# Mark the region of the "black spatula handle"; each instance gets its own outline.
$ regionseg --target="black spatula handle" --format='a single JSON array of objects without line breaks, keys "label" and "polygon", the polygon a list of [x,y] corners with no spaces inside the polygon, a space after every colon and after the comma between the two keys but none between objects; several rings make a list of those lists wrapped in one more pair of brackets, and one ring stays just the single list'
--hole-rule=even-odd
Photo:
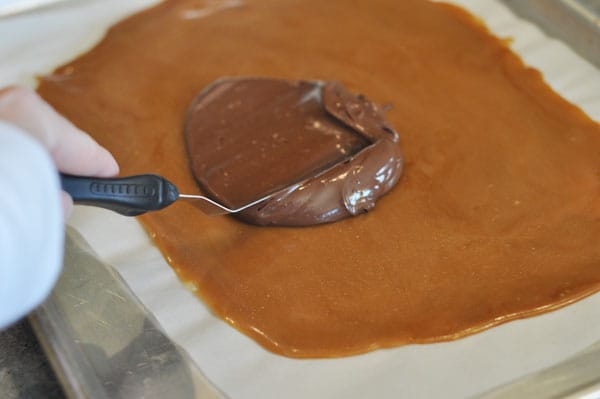
[{"label": "black spatula handle", "polygon": [[160,210],[170,205],[178,198],[179,194],[177,187],[163,177],[152,174],[137,175],[118,178],[104,178],[84,177],[60,174],[62,189],[72,196],[74,203],[99,207],[109,209],[126,216],[135,216],[150,211]]}]

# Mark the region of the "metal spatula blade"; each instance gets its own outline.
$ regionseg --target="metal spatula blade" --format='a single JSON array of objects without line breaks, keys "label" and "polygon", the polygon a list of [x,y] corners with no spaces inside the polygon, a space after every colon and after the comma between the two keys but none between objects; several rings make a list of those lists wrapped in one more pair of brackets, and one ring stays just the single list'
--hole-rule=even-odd
[{"label": "metal spatula blade", "polygon": [[191,201],[203,212],[208,215],[221,215],[239,212],[251,207],[268,199],[272,196],[270,195],[265,196],[243,206],[233,209],[205,196],[199,195],[180,194],[176,186],[165,178],[155,174],[146,174],[115,178],[107,178],[85,177],[60,174],[62,189],[71,195],[75,204],[79,204],[100,207],[111,210],[126,216],[136,216],[151,211],[155,211],[163,209],[180,199]]}]

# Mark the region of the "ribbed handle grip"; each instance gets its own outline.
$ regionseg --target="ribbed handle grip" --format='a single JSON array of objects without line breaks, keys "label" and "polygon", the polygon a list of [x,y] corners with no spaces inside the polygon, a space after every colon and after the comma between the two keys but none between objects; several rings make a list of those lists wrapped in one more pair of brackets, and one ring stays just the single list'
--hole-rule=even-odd
[{"label": "ribbed handle grip", "polygon": [[104,178],[84,177],[61,174],[60,177],[63,190],[70,194],[76,204],[89,205],[109,209],[126,216],[135,216],[150,211],[160,210],[168,206],[178,199],[179,193],[177,187],[163,177],[152,174],[137,175],[119,178]]}]

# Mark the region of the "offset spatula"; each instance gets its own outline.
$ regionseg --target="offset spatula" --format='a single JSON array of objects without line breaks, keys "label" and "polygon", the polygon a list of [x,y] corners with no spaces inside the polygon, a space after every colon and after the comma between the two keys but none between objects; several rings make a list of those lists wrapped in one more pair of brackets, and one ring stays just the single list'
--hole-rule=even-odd
[{"label": "offset spatula", "polygon": [[221,215],[240,212],[268,199],[271,195],[264,196],[255,201],[234,209],[229,208],[207,197],[200,195],[181,194],[175,185],[163,177],[155,174],[146,174],[115,178],[106,178],[84,177],[60,174],[62,189],[70,194],[76,204],[88,205],[105,208],[127,216],[136,216],[149,211],[156,211],[167,207],[179,199],[194,201],[194,205],[208,215]]}]

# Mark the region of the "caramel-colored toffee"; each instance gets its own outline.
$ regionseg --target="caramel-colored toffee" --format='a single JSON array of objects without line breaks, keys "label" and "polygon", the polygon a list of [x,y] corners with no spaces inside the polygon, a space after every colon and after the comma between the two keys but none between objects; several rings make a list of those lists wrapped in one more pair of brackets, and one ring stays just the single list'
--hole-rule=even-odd
[{"label": "caramel-colored toffee", "polygon": [[350,94],[339,84],[332,82],[293,81],[263,78],[230,78],[220,80],[202,91],[191,105],[186,119],[185,136],[193,173],[203,190],[217,200],[234,209],[272,193],[271,198],[233,216],[254,224],[263,225],[311,225],[334,221],[372,209],[377,199],[395,185],[401,173],[402,162],[396,133],[385,119],[381,108],[364,97]]},{"label": "caramel-colored toffee", "polygon": [[230,217],[209,218],[185,202],[139,218],[181,278],[196,285],[198,293],[214,312],[273,352],[296,357],[320,357],[348,355],[391,346],[454,339],[503,322],[560,307],[597,291],[600,287],[600,127],[549,89],[537,71],[528,68],[505,46],[459,8],[420,0],[382,0],[353,2],[350,8],[346,0],[255,0],[236,7],[207,13],[194,13],[201,1],[169,1],[114,26],[99,46],[41,80],[39,92],[61,112],[115,153],[124,174],[156,172],[166,176],[184,192],[198,190],[186,156],[183,128],[187,108],[198,92],[221,76],[265,76],[288,79],[304,78],[339,81],[352,92],[366,91],[373,102],[394,105],[387,117],[400,134],[405,163],[402,179],[368,214],[329,224],[303,228],[267,228],[248,225]]}]

